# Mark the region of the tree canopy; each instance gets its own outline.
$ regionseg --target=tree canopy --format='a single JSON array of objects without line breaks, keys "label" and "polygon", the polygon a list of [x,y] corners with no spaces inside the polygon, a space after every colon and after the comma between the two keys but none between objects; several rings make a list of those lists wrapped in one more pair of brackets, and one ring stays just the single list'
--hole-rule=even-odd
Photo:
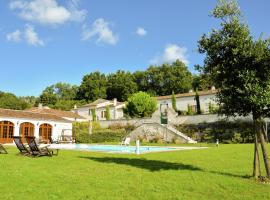
[{"label": "tree canopy", "polygon": [[78,91],[77,98],[81,100],[83,99],[87,101],[94,101],[99,98],[106,98],[106,91],[107,83],[107,79],[105,75],[97,71],[84,76],[81,84],[79,87]]},{"label": "tree canopy", "polygon": [[120,101],[126,101],[130,95],[136,92],[138,88],[133,75],[129,72],[121,71],[123,70],[118,70],[116,73],[110,74],[107,77],[107,98],[110,99],[116,98]]},{"label": "tree canopy", "polygon": [[[270,57],[269,40],[264,40],[260,38],[257,40],[251,36],[248,26],[241,17],[241,13],[236,1],[229,1],[221,0],[212,12],[213,17],[221,20],[220,29],[213,29],[209,35],[203,35],[199,41],[199,52],[205,55],[204,65],[200,68],[206,75],[210,77],[219,89],[217,96],[217,100],[221,106],[221,113],[230,116],[240,115],[245,116],[252,114],[255,124],[262,120],[263,117],[269,116],[270,106],[270,67],[269,69]],[[268,159],[260,127],[255,134],[255,140],[257,136],[260,138],[267,174],[270,178],[270,171]],[[255,153],[254,161],[257,162],[257,153]]]},{"label": "tree canopy", "polygon": [[129,116],[134,117],[149,117],[156,111],[157,107],[157,100],[148,94],[144,92],[139,92],[134,94],[130,97],[128,99],[125,111]]}]

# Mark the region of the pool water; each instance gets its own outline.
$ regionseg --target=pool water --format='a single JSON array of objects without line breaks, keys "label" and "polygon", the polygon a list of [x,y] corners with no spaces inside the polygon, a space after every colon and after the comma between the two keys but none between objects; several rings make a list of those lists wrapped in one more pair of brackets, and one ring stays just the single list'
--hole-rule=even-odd
[{"label": "pool water", "polygon": [[[110,145],[93,145],[77,144],[76,147],[76,149],[94,151],[110,152],[121,153],[136,153],[136,147],[134,146],[128,146]],[[154,147],[140,146],[139,148],[139,152],[142,153],[150,152],[167,151],[177,150],[177,148],[169,147]]]},{"label": "pool water", "polygon": [[[52,144],[47,148],[57,149],[76,150],[94,151],[97,152],[116,153],[128,153],[133,154],[137,153],[136,150],[136,146],[127,146],[113,145],[109,145],[89,144]],[[140,146],[139,149],[139,153],[143,153],[160,152],[170,151],[183,150],[199,149],[206,148],[204,147],[179,147],[159,146]]]}]

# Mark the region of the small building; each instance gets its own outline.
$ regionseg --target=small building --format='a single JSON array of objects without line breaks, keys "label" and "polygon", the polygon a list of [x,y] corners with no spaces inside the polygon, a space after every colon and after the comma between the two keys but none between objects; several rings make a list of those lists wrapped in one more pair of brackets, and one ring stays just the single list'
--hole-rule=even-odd
[{"label": "small building", "polygon": [[[196,93],[192,91],[191,91],[187,93],[175,94],[177,111],[178,110],[181,111],[188,111],[188,106],[192,106],[191,107],[194,113],[197,109],[195,97]],[[214,87],[210,90],[206,91],[199,91],[198,94],[199,94],[201,111],[204,113],[209,113],[209,105],[213,105],[215,106],[217,104],[215,100],[217,92]],[[168,105],[168,107],[172,108],[172,95],[167,95],[169,96],[162,96],[156,97],[156,98],[158,102],[158,108],[162,104]]]},{"label": "small building", "polygon": [[72,112],[76,113],[81,116],[89,120],[92,120],[93,118],[93,111],[96,112],[96,119],[99,120],[106,120],[106,113],[107,108],[109,108],[110,116],[111,119],[120,119],[124,117],[124,111],[125,103],[123,102],[118,102],[117,99],[109,100],[101,99],[97,99],[97,100],[89,104],[84,105],[72,110]]},{"label": "small building", "polygon": [[[35,108],[25,111],[5,109],[0,109],[0,143],[13,143],[13,136],[22,136],[23,139],[26,136],[34,136],[38,139],[42,139],[44,141],[49,141],[50,137],[54,140],[57,140],[61,137],[66,136],[72,136],[72,122],[75,120],[68,120],[73,118],[75,114],[71,112],[68,113],[64,111],[64,112],[51,109],[39,109]],[[79,116],[80,120],[84,117]]]}]

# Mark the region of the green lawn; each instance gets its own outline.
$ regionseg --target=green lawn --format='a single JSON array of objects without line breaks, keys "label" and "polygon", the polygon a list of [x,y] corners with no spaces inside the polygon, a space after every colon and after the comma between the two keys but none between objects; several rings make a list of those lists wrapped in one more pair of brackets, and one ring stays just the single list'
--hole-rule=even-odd
[{"label": "green lawn", "polygon": [[16,155],[17,149],[8,147],[9,155],[0,155],[0,176],[1,200],[8,199],[39,199],[92,199],[115,199],[119,200],[130,199],[155,200],[168,199],[201,199],[199,200],[211,199],[215,200],[222,199],[270,199],[270,184],[264,184],[258,183],[248,176],[251,174],[253,145],[247,144],[242,145],[222,145],[218,148],[213,148],[195,150],[145,154],[139,156],[135,155],[111,154],[76,151],[60,151],[59,156],[50,158],[49,157],[33,158],[25,157]]}]

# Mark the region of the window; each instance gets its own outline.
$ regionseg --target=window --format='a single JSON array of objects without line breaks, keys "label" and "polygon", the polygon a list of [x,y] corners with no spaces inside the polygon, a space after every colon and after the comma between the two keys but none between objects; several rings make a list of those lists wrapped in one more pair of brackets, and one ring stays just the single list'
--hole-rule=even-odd
[{"label": "window", "polygon": [[104,111],[101,111],[101,118],[106,118],[106,111],[102,110]]}]

